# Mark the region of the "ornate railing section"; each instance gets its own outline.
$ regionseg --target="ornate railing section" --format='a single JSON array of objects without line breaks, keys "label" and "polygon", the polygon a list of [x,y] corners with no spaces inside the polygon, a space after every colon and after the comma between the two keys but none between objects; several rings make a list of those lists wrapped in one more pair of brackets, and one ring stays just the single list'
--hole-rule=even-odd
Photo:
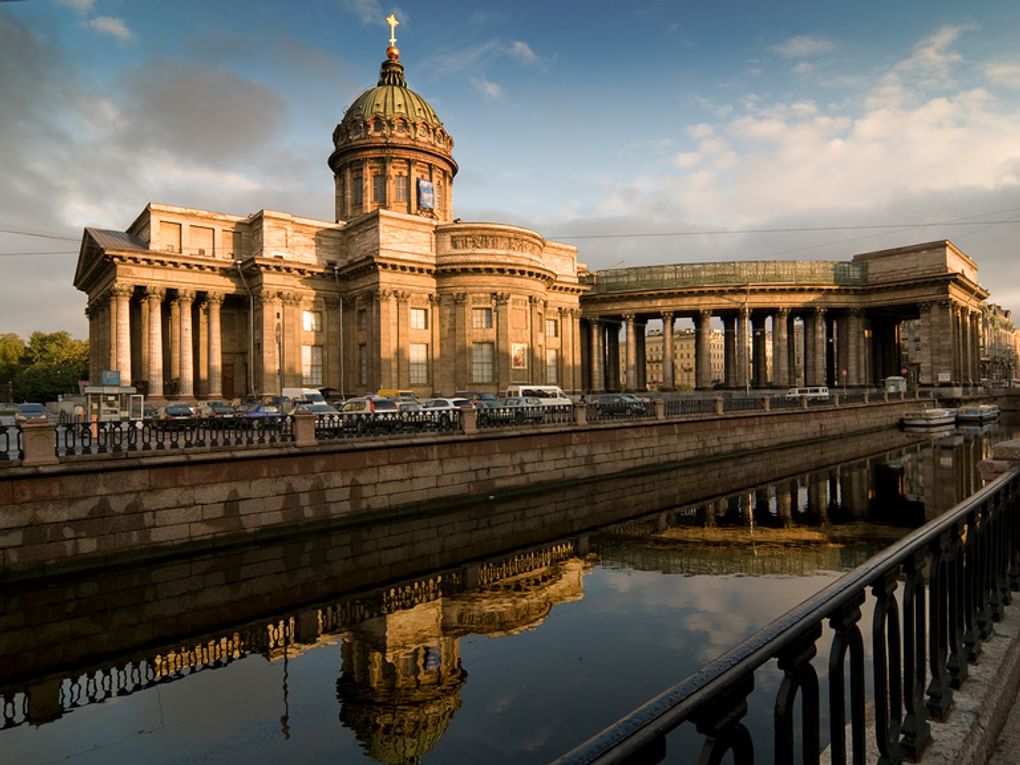
[{"label": "ornate railing section", "polygon": [[[682,417],[702,417],[797,408],[812,409],[906,400],[906,395],[860,391],[847,394],[832,392],[830,398],[787,398],[785,394],[755,394],[643,399],[638,406],[575,405],[477,408],[469,418],[462,410],[423,410],[392,412],[319,414],[314,421],[314,438],[321,443],[355,439],[472,434],[477,431],[528,427],[649,421]],[[95,421],[65,418],[53,425],[55,445],[52,452],[59,460],[122,454],[135,455],[178,453],[185,450],[293,445],[296,439],[294,415],[262,417],[204,417],[175,420]],[[22,428],[15,426],[0,426],[0,468],[17,465],[25,461]]]},{"label": "ornate railing section", "polygon": [[[735,765],[750,765],[758,761],[818,763],[822,742],[827,739],[829,760],[836,765],[865,762],[869,736],[883,764],[917,760],[930,740],[930,721],[950,717],[954,692],[966,681],[968,664],[977,661],[983,644],[1020,584],[1020,468],[1015,468],[951,511],[898,542],[775,621],[697,673],[669,689],[555,762],[559,765],[661,762],[667,757],[668,734],[684,725],[693,725],[702,738],[699,763],[720,763],[728,753]],[[772,671],[772,664],[783,675],[774,702],[774,736],[771,742],[754,741],[743,721],[758,673]],[[823,701],[819,676],[813,661],[825,625],[833,631],[826,664],[827,695]],[[870,636],[861,631],[862,610],[869,603],[873,613]],[[866,699],[867,657],[870,651],[873,697]],[[870,726],[864,711],[870,706],[875,717]]]},{"label": "ornate railing section", "polygon": [[256,446],[288,443],[294,440],[292,419],[288,417],[258,418],[237,417],[233,418],[193,418],[169,421],[151,420],[99,422],[78,421],[56,424],[57,456],[94,455],[130,452],[161,452],[202,447]]}]

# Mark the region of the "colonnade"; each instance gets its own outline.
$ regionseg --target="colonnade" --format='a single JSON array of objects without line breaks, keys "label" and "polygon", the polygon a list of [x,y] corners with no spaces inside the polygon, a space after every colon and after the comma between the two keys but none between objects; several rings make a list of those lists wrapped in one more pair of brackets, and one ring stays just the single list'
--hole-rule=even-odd
[{"label": "colonnade", "polygon": [[[694,325],[695,387],[703,391],[720,385],[730,389],[834,385],[873,386],[888,376],[902,374],[909,362],[915,382],[926,385],[970,383],[980,378],[980,312],[950,300],[876,309],[847,306],[776,307],[746,306],[735,309],[664,310],[655,312],[628,311],[585,316],[584,330],[588,339],[584,373],[585,387],[593,392],[612,390],[646,390],[645,334],[649,321],[662,321],[662,387],[668,391],[676,388],[675,320],[689,318]],[[712,323],[723,325],[724,371],[721,381],[712,378],[711,343]],[[917,351],[912,357],[902,345],[903,321],[915,321]],[[620,364],[621,342],[624,362]]]},{"label": "colonnade", "polygon": [[[200,387],[210,399],[223,396],[223,350],[221,310],[225,297],[223,293],[179,289],[173,290],[152,286],[137,288],[133,285],[117,284],[89,303],[86,312],[90,326],[90,379],[98,382],[104,369],[120,370],[120,385],[129,386],[145,380],[149,397],[160,398],[168,393],[167,384],[174,388],[173,393],[182,398],[194,398]],[[196,349],[196,321],[198,341]]]}]

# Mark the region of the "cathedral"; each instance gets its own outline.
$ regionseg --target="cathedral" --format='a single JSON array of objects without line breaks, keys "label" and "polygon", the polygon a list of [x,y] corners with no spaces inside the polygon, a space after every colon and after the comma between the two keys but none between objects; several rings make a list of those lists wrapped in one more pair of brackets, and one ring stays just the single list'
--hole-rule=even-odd
[{"label": "cathedral", "polygon": [[125,231],[85,228],[73,284],[88,296],[90,380],[97,383],[107,371],[119,372],[120,384],[134,386],[151,398],[212,399],[279,393],[286,387],[318,387],[346,396],[388,388],[413,390],[420,396],[447,394],[466,389],[499,393],[514,383],[553,383],[572,393],[582,390],[580,297],[588,288],[574,246],[548,241],[537,232],[511,225],[462,221],[454,216],[453,139],[429,103],[408,87],[393,35],[376,85],[356,97],[334,130],[328,164],[335,180],[335,222],[321,221],[266,209],[244,216],[150,202]]}]

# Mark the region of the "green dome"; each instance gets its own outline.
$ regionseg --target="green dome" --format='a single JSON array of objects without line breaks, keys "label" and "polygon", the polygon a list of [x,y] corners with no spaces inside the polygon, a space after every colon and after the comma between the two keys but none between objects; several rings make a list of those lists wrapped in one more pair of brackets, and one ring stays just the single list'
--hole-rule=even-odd
[{"label": "green dome", "polygon": [[434,128],[443,128],[442,123],[428,102],[408,87],[403,74],[403,65],[398,61],[388,60],[383,62],[380,78],[376,87],[367,89],[353,102],[344,115],[342,123],[347,123],[352,120],[367,120],[375,116],[380,116],[387,120],[397,117],[403,117],[413,124],[424,123]]},{"label": "green dome", "polygon": [[453,140],[446,131],[441,120],[427,101],[408,87],[404,78],[404,68],[398,59],[399,52],[393,46],[387,51],[388,59],[382,63],[378,85],[360,94],[347,110],[333,133],[334,154],[330,165],[334,166],[334,158],[348,150],[376,146],[401,146],[418,149],[443,156],[452,162]]}]

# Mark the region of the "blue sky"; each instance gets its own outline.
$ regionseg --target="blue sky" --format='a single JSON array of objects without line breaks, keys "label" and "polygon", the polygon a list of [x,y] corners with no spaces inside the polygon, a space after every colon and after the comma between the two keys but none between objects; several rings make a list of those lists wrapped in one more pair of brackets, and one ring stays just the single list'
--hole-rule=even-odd
[{"label": "blue sky", "polygon": [[[593,269],[654,263],[789,258],[846,260],[856,253],[948,237],[973,257],[994,301],[1020,312],[1019,223],[1020,190],[1020,5],[1014,2],[690,3],[409,2],[394,6],[371,0],[305,0],[301,3],[92,0],[27,0],[0,5],[0,228],[71,237],[55,240],[0,232],[0,331],[67,330],[85,337],[84,296],[71,287],[78,240],[84,225],[123,229],[150,200],[245,215],[265,207],[328,220],[332,214],[332,180],[326,164],[332,130],[350,101],[376,81],[390,32],[383,19],[391,12],[401,21],[396,34],[409,85],[431,102],[455,140],[457,217],[516,223],[579,246],[579,259]],[[685,235],[675,234],[793,228],[811,231]]]}]

